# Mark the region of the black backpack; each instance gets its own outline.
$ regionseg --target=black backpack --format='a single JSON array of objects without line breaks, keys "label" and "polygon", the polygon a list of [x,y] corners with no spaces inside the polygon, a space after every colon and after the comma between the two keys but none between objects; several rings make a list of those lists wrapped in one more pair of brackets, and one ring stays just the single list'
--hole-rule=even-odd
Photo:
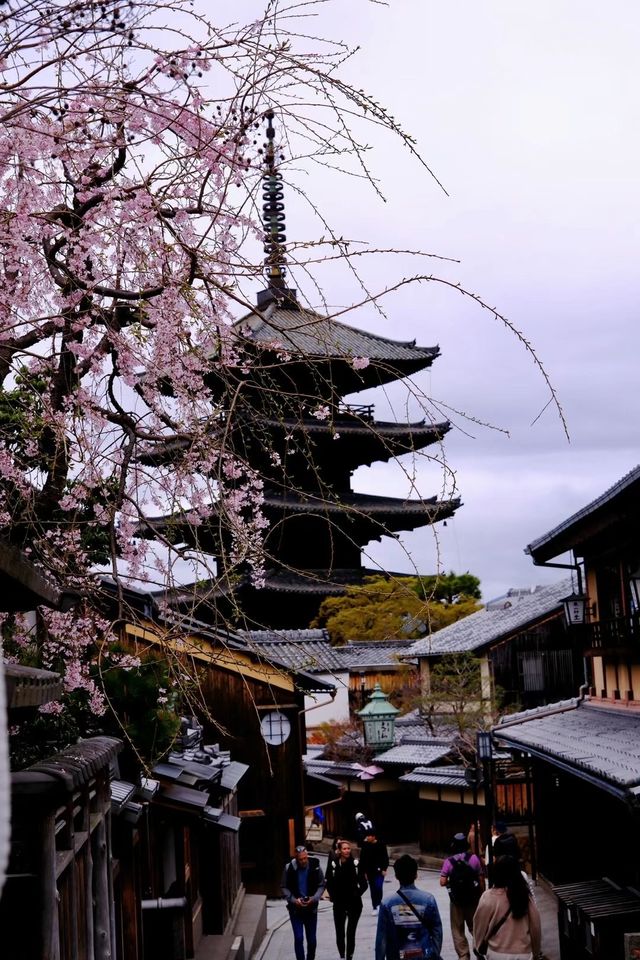
[{"label": "black backpack", "polygon": [[466,853],[463,858],[455,857],[450,857],[451,869],[448,875],[448,886],[450,898],[452,903],[459,906],[468,906],[476,904],[481,893],[479,873],[469,864],[470,854]]}]

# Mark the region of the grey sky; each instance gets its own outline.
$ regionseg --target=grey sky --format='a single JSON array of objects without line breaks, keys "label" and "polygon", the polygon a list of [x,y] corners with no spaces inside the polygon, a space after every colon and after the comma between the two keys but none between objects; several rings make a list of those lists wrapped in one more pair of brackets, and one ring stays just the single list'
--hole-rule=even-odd
[{"label": "grey sky", "polygon": [[[569,444],[541,377],[520,344],[491,315],[455,292],[433,283],[406,288],[385,300],[385,318],[369,306],[349,315],[346,322],[400,339],[416,338],[421,345],[441,344],[442,356],[417,382],[433,398],[509,432],[483,430],[450,415],[462,427],[447,436],[444,448],[465,505],[440,533],[440,562],[446,569],[469,570],[481,577],[485,599],[513,586],[560,580],[562,572],[535,568],[523,553],[524,546],[597,495],[638,462],[640,328],[637,319],[640,283],[637,267],[640,224],[640,57],[640,5],[614,0],[605,5],[594,0],[446,0],[391,0],[387,5],[361,0],[340,0],[334,4],[302,6],[301,33],[334,36],[362,49],[343,69],[347,78],[380,100],[417,140],[422,153],[449,193],[448,198],[394,138],[373,128],[361,134],[374,147],[368,159],[388,202],[384,203],[360,180],[331,175],[309,162],[284,167],[285,179],[305,189],[324,212],[337,235],[364,241],[372,248],[420,249],[461,260],[459,264],[386,257],[359,263],[362,276],[372,291],[422,270],[460,284],[506,315],[532,342],[558,394],[568,422]],[[409,487],[398,470],[382,464],[356,473],[357,490],[407,495]],[[356,302],[362,293],[347,271],[317,269],[328,303],[337,307]],[[311,240],[323,231],[291,189],[287,197],[289,239]],[[430,532],[419,531],[403,538],[418,570],[433,570],[436,554]],[[387,540],[371,547],[371,555],[389,568],[410,569],[398,546]],[[419,488],[426,497],[439,491],[442,477],[435,464],[420,468]],[[233,15],[257,15],[263,3],[238,0]],[[385,415],[384,400],[376,395],[377,414]]]}]

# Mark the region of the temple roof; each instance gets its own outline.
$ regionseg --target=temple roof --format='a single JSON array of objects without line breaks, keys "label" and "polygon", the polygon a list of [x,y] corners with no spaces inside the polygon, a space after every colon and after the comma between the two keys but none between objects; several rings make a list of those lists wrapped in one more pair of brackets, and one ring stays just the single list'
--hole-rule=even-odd
[{"label": "temple roof", "polygon": [[[347,492],[342,492],[333,499],[313,496],[298,492],[279,491],[268,489],[264,492],[263,509],[265,516],[279,517],[284,514],[286,519],[302,516],[323,517],[331,516],[344,517],[348,524],[360,523],[365,529],[360,531],[360,536],[366,536],[365,542],[395,532],[437,522],[452,516],[460,503],[460,499],[438,501],[436,497],[420,500],[408,500]],[[188,512],[146,518],[138,533],[142,536],[149,535],[152,530],[160,530],[169,526],[182,534],[192,534],[198,541],[201,548],[216,553],[215,543],[219,538],[218,525],[206,522],[194,528],[189,521],[189,516]],[[351,538],[355,535],[351,527]]]},{"label": "temple roof", "polygon": [[[414,341],[394,340],[358,329],[304,307],[294,309],[272,302],[263,310],[258,310],[245,316],[235,324],[247,347],[283,354],[282,373],[295,382],[301,373],[294,373],[294,367],[330,364],[332,371],[330,379],[336,392],[344,395],[404,377],[430,366],[439,354],[439,347],[418,347]],[[368,365],[360,365],[361,360],[369,361]]]},{"label": "temple roof", "polygon": [[257,312],[248,315],[238,322],[245,337],[251,341],[269,348],[275,347],[309,358],[317,357],[335,359],[365,358],[371,361],[392,362],[397,360],[415,362],[420,361],[422,365],[429,365],[439,354],[439,347],[417,347],[415,341],[396,341],[358,329],[327,316],[323,316],[308,308],[293,310],[280,307],[273,303],[262,313]]}]

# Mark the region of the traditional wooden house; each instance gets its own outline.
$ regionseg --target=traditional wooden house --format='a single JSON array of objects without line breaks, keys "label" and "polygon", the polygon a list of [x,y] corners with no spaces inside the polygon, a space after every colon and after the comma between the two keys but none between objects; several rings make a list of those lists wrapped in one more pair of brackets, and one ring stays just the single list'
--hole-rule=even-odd
[{"label": "traditional wooden house", "polygon": [[628,956],[624,942],[625,933],[640,931],[640,817],[640,656],[637,643],[640,604],[638,590],[640,510],[640,468],[634,469],[611,488],[526,548],[536,564],[573,569],[575,585],[567,606],[568,619],[584,653],[585,677],[577,697],[507,717],[494,729],[494,741],[507,748],[530,770],[534,800],[536,853],[540,871],[553,882],[559,905],[559,930],[562,956],[620,960]]},{"label": "traditional wooden house", "polygon": [[123,955],[116,950],[117,935],[113,921],[115,905],[112,880],[110,765],[122,743],[114,738],[98,737],[86,740],[27,769],[12,774],[12,822],[11,857],[7,881],[0,904],[0,928],[2,932],[2,955],[9,960],[35,960],[90,957],[100,960]]},{"label": "traditional wooden house", "polygon": [[[570,626],[582,649],[586,673],[579,697],[506,718],[495,730],[495,738],[518,754],[530,758],[534,787],[539,870],[556,883],[606,878],[637,887],[640,881],[640,650],[638,644],[640,613],[638,573],[640,566],[640,466],[592,502],[528,546],[527,550],[536,564],[566,565],[574,568],[577,588],[585,587],[574,603],[586,607],[586,621]],[[564,555],[573,553],[573,565]]]},{"label": "traditional wooden house", "polygon": [[[574,633],[566,628],[562,600],[570,591],[570,581],[565,580],[551,586],[509,591],[505,596],[490,602],[482,609],[428,636],[413,642],[406,653],[418,659],[423,700],[428,704],[433,666],[450,654],[471,653],[480,660],[482,698],[487,701],[494,701],[498,690],[501,705],[531,707],[575,694],[581,682],[582,672],[581,650]],[[446,711],[446,704],[439,704],[438,709]]]},{"label": "traditional wooden house", "polygon": [[248,768],[238,784],[238,815],[242,822],[239,838],[242,880],[247,892],[271,896],[279,896],[282,866],[305,833],[302,758],[306,745],[305,695],[313,694],[329,702],[336,687],[301,669],[293,669],[239,635],[212,628],[193,619],[159,612],[149,595],[131,591],[128,598],[129,610],[138,604],[138,616],[121,619],[118,628],[122,639],[130,649],[139,652],[152,648],[188,664],[191,673],[197,672],[199,679],[199,695],[209,714],[201,718],[206,742],[216,742],[222,750],[231,750],[234,759]]}]

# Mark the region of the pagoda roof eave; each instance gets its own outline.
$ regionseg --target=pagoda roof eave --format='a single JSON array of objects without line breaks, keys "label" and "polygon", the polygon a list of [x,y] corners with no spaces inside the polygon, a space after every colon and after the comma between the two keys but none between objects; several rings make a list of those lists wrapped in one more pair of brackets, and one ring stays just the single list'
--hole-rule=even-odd
[{"label": "pagoda roof eave", "polygon": [[[420,366],[430,364],[439,355],[439,347],[417,347],[415,340],[406,341],[396,340],[367,332],[305,307],[293,310],[272,303],[263,311],[255,311],[238,320],[234,326],[243,336],[247,344],[266,350],[276,350],[284,353],[292,359],[316,360],[338,360],[350,363],[356,358],[368,360],[375,365],[407,361]],[[365,367],[357,371],[363,381],[369,368]]]}]

